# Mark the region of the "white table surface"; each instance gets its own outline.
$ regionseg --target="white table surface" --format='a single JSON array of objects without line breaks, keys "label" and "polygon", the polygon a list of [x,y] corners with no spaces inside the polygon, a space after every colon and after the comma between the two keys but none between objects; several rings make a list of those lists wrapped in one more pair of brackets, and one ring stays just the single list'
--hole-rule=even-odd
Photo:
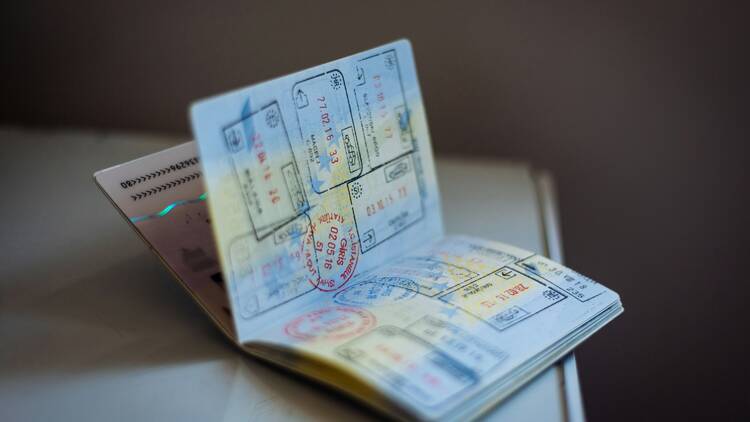
[{"label": "white table surface", "polygon": [[[0,212],[0,237],[3,251],[0,279],[0,421],[53,420],[96,421],[211,421],[377,419],[381,417],[342,396],[241,353],[221,334],[176,283],[95,186],[90,176],[94,171],[174,145],[178,140],[152,136],[79,131],[28,131],[0,127],[0,179],[4,200]],[[554,200],[549,178],[538,178],[526,164],[494,161],[482,162],[439,158],[437,168],[448,232],[479,235],[561,258],[555,219]],[[547,370],[485,416],[485,420],[582,420],[583,414],[574,360],[570,359]]]}]

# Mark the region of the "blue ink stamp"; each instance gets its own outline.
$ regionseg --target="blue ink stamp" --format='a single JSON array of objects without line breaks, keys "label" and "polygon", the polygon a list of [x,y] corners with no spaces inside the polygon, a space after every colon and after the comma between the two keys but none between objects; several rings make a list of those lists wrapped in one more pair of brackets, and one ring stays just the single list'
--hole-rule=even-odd
[{"label": "blue ink stamp", "polygon": [[375,306],[386,305],[412,299],[418,294],[419,289],[419,285],[413,281],[409,279],[401,277],[376,277],[372,278],[350,286],[336,294],[333,299],[337,304],[352,306]]}]

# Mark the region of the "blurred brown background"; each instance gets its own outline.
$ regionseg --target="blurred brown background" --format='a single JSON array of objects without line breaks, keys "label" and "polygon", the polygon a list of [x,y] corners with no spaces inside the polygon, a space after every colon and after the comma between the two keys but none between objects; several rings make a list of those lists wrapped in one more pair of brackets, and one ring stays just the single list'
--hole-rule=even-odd
[{"label": "blurred brown background", "polygon": [[620,292],[627,312],[577,351],[587,416],[592,420],[618,420],[747,417],[748,383],[747,271],[741,271],[748,255],[747,200],[748,113],[746,104],[748,41],[747,13],[728,3],[623,1],[555,2],[506,1],[473,3],[466,1],[413,3],[380,0],[295,3],[264,1],[135,3],[109,0],[92,2],[22,2],[2,5],[2,90],[0,124],[48,129],[76,127],[188,135],[187,106],[192,100],[294,71],[405,36],[413,42],[436,153],[521,158],[553,171],[558,184],[566,262]]}]

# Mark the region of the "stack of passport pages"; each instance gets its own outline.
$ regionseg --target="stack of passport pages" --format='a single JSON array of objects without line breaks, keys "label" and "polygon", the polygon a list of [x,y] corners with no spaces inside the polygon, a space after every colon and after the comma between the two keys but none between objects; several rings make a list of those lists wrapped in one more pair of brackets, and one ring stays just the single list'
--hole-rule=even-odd
[{"label": "stack of passport pages", "polygon": [[189,109],[195,140],[94,174],[104,193],[222,332],[243,351],[333,387],[388,416],[402,419],[463,420],[482,414],[567,353],[623,311],[618,295],[604,286],[545,257],[497,241],[444,234],[439,194],[426,117],[410,44],[402,40],[302,71],[197,102]]}]

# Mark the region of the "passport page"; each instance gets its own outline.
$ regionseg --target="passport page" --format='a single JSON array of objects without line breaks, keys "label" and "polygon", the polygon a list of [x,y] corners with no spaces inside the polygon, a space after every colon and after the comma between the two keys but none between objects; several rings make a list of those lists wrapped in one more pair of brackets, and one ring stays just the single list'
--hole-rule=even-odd
[{"label": "passport page", "polygon": [[[509,245],[463,236],[449,236],[413,251],[405,256],[354,277],[346,286],[332,294],[320,296],[316,302],[282,316],[258,333],[259,341],[277,349],[279,345],[311,358],[291,360],[286,364],[337,385],[342,377],[326,377],[317,367],[323,363],[358,377],[413,418],[441,420],[465,420],[501,399],[560,357],[622,311],[618,295],[597,282],[544,257]],[[371,393],[366,393],[360,399],[379,406]],[[356,396],[357,389],[346,387],[347,392]],[[400,415],[387,407],[380,406],[384,411]]]},{"label": "passport page", "polygon": [[257,338],[258,328],[288,312],[282,305],[294,302],[293,309],[344,288],[353,277],[443,236],[438,193],[427,125],[410,44],[402,40],[322,65],[195,103],[191,109],[192,126],[199,148],[218,255],[223,267],[237,337],[241,343]]},{"label": "passport page", "polygon": [[228,337],[235,339],[232,321],[221,269],[213,239],[212,226],[205,203],[206,196],[197,144],[188,142],[95,173],[94,177],[97,184],[135,230],[174,275],[177,280]]}]

